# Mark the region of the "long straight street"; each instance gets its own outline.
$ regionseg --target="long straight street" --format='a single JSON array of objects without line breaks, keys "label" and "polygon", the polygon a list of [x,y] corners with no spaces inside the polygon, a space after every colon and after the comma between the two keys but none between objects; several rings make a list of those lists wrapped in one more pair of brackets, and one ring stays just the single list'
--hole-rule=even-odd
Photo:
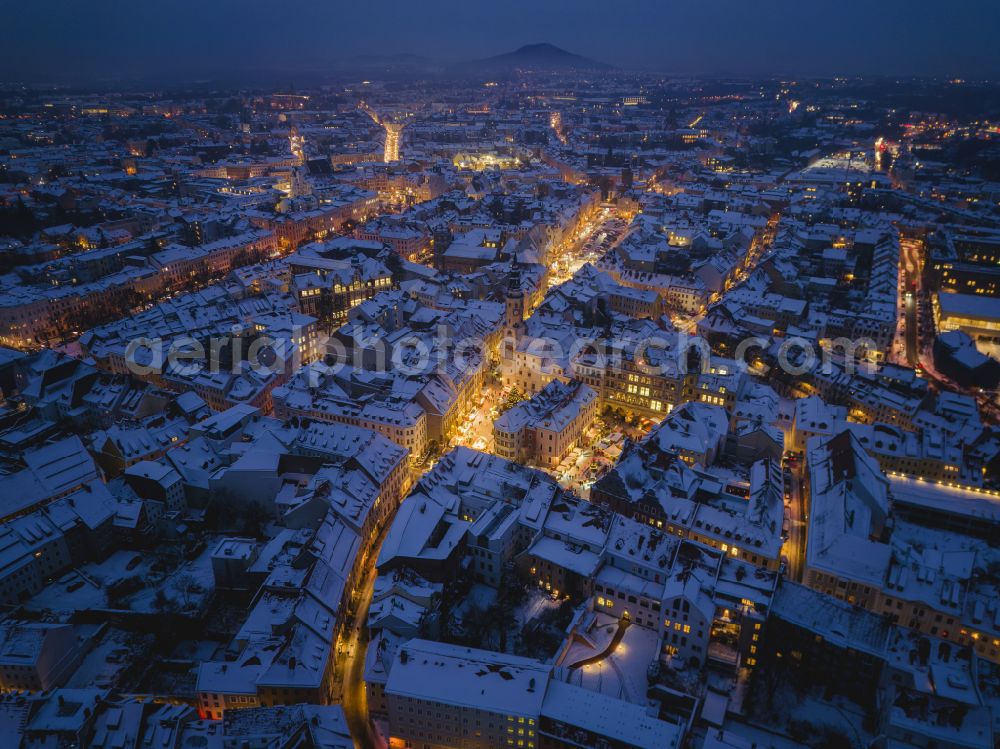
[{"label": "long straight street", "polygon": [[372,599],[377,572],[375,564],[386,534],[391,524],[391,518],[376,541],[370,556],[371,564],[360,587],[354,618],[345,627],[343,641],[338,643],[338,652],[341,648],[346,654],[344,664],[338,672],[341,676],[340,690],[343,709],[356,746],[362,749],[384,749],[369,717],[364,680],[365,663],[367,655],[368,639],[367,618]]}]

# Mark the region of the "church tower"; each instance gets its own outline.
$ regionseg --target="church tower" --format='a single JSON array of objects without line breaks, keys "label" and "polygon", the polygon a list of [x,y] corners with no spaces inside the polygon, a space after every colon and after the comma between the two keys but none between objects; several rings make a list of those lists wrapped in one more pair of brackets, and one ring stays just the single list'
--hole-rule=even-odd
[{"label": "church tower", "polygon": [[507,276],[507,286],[505,296],[505,333],[516,337],[522,327],[525,316],[525,297],[522,287],[521,268],[515,253],[512,261],[510,270]]},{"label": "church tower", "polygon": [[305,162],[304,145],[304,139],[300,133],[298,126],[292,123],[289,133],[289,139],[290,151],[298,160],[300,164]]}]

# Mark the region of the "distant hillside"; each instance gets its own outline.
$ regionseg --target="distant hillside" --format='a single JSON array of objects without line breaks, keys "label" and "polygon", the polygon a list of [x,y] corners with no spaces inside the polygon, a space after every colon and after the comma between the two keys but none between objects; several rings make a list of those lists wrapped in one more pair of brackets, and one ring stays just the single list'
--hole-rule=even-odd
[{"label": "distant hillside", "polygon": [[582,70],[606,70],[613,67],[605,63],[572,53],[548,43],[525,45],[515,51],[484,59],[471,61],[450,67],[452,72],[463,72],[475,74],[508,74],[520,70],[551,71]]}]

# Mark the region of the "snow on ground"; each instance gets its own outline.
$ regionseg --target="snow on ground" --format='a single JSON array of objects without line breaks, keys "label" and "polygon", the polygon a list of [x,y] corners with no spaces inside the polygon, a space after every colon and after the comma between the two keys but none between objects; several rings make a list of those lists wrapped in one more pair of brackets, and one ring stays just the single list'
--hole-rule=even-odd
[{"label": "snow on ground", "polygon": [[456,620],[461,621],[470,614],[485,611],[494,603],[496,599],[497,591],[489,586],[477,583],[472,586],[468,593],[454,609],[452,613]]},{"label": "snow on ground", "polygon": [[554,611],[558,609],[560,605],[559,601],[552,598],[552,596],[536,588],[531,588],[527,600],[516,612],[515,618],[521,628],[529,621],[537,618],[547,611]]},{"label": "snow on ground", "polygon": [[598,654],[609,644],[618,628],[618,619],[599,612],[594,612],[590,623],[580,634],[586,637],[590,644],[584,642],[578,639],[568,649],[564,662],[569,664],[575,663]]},{"label": "snow on ground", "polygon": [[788,737],[736,721],[730,720],[725,723],[724,729],[727,734],[733,734],[742,739],[749,745],[753,745],[758,749],[807,749],[808,745],[799,743]]},{"label": "snow on ground", "polygon": [[855,746],[869,746],[875,737],[863,729],[864,715],[858,705],[843,697],[835,697],[828,702],[815,697],[806,696],[792,712],[792,719],[800,721],[804,720],[817,726],[826,726],[835,731],[846,734]]},{"label": "snow on ground", "polygon": [[77,610],[88,610],[108,608],[107,588],[120,581],[133,576],[148,582],[154,580],[159,576],[151,570],[155,557],[135,551],[118,550],[103,561],[87,564],[67,574],[35,595],[27,604],[29,609],[71,613]]},{"label": "snow on ground", "polygon": [[213,545],[209,544],[203,552],[194,560],[184,562],[176,569],[158,586],[143,588],[128,600],[130,610],[152,613],[158,611],[156,598],[158,591],[162,591],[168,601],[173,601],[170,611],[193,612],[206,605],[214,589],[214,578],[211,559]]},{"label": "snow on ground", "polygon": [[[790,749],[803,746],[787,735],[792,723],[808,723],[816,730],[824,727],[835,733],[846,735],[853,746],[870,746],[875,737],[863,728],[865,715],[859,706],[843,696],[836,696],[830,700],[821,699],[817,694],[804,697],[787,706],[787,718],[766,728],[758,727],[733,719],[727,721],[724,728],[758,744],[758,748],[771,746],[775,749]],[[731,715],[734,706],[731,702],[730,707]]]},{"label": "snow on ground", "polygon": [[[567,668],[561,669],[563,680],[582,687],[637,704],[645,705],[648,686],[647,674],[649,665],[657,659],[659,640],[657,632],[634,624],[627,629],[615,652],[599,663],[590,664],[571,671]],[[594,648],[578,640],[572,644],[562,663],[574,663],[599,653],[609,643],[617,628],[617,619],[603,615],[598,615],[602,619],[586,633],[592,640]]]},{"label": "snow on ground", "polygon": [[[171,570],[175,562],[152,553],[124,550],[116,551],[103,561],[88,564],[68,573],[45,588],[27,602],[27,608],[68,614],[80,610],[116,609],[144,613],[159,612],[158,603],[173,602],[166,610],[191,613],[206,605],[215,587],[210,554],[214,544],[209,543],[204,551],[193,561],[183,561]],[[127,580],[126,585],[135,586],[114,600],[109,598],[115,586]],[[158,599],[157,594],[161,589],[164,595]]]},{"label": "snow on ground", "polygon": [[69,688],[96,688],[105,689],[115,686],[120,674],[130,667],[136,658],[141,657],[146,648],[142,636],[122,630],[112,629],[107,631],[101,639],[87,655],[65,685]]}]

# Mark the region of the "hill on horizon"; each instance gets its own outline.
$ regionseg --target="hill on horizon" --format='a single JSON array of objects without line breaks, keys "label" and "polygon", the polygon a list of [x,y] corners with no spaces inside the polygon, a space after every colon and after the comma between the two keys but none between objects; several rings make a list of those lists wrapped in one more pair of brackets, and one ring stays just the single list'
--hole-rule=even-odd
[{"label": "hill on horizon", "polygon": [[511,73],[517,70],[554,71],[575,70],[610,70],[613,66],[593,59],[572,53],[549,43],[538,43],[523,46],[514,51],[487,58],[465,62],[451,66],[453,72],[481,73]]}]

